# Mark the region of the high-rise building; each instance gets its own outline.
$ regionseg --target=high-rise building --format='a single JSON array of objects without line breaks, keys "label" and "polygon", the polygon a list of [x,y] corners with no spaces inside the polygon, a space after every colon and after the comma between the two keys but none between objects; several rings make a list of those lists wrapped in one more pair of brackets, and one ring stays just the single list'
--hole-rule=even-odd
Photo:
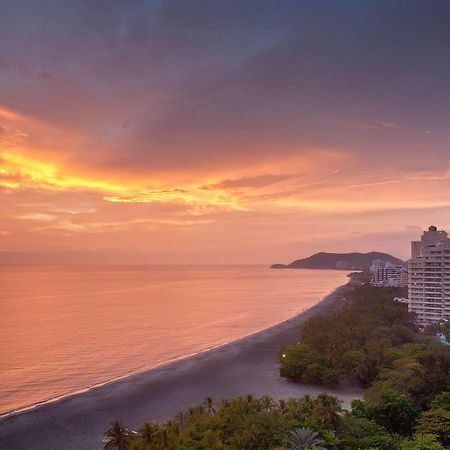
[{"label": "high-rise building", "polygon": [[374,260],[373,260],[369,270],[371,271],[369,272],[375,273],[378,269],[382,269],[386,268],[388,263],[385,261],[378,259]]},{"label": "high-rise building", "polygon": [[411,258],[408,263],[408,309],[417,314],[418,323],[427,324],[450,318],[450,240],[446,232],[438,229],[434,226],[430,226],[428,231],[424,231],[420,241],[413,241],[411,248]]}]

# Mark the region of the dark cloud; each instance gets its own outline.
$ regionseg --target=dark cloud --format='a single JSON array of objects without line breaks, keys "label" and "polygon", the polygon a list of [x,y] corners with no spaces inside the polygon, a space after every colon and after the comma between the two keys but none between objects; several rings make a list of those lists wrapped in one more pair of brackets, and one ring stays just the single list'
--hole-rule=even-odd
[{"label": "dark cloud", "polygon": [[[365,159],[377,151],[377,164],[389,162],[411,164],[404,157],[414,155],[427,161],[446,161],[449,141],[450,103],[449,97],[450,3],[441,0],[355,1],[295,1],[255,0],[218,2],[204,1],[56,1],[40,2],[4,2],[0,7],[0,40],[9,43],[0,50],[0,85],[5,105],[89,136],[92,144],[79,149],[79,158],[114,168],[130,168],[134,170],[212,168],[292,156],[313,148],[345,149]],[[349,123],[379,124],[375,127],[348,127]],[[380,126],[391,122],[398,127]],[[432,136],[424,132],[433,128]]]}]

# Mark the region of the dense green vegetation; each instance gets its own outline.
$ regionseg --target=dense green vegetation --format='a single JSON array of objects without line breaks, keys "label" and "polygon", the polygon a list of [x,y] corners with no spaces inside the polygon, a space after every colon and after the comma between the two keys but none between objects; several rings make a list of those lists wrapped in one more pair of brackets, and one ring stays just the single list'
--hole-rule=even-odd
[{"label": "dense green vegetation", "polygon": [[432,398],[439,392],[447,390],[450,385],[450,348],[441,345],[435,337],[427,337],[419,333],[412,315],[408,313],[406,305],[393,301],[394,297],[402,295],[401,289],[377,288],[365,285],[347,294],[347,303],[339,311],[310,319],[302,329],[299,342],[291,345],[282,350],[280,357],[280,375],[293,381],[321,384],[328,386],[336,386],[340,384],[357,384],[368,388],[366,398],[374,402],[378,401],[385,390],[390,389],[403,393],[419,407],[427,407]]},{"label": "dense green vegetation", "polygon": [[421,335],[405,305],[394,302],[393,297],[403,295],[399,290],[362,286],[349,294],[345,305],[339,311],[310,319],[302,328],[299,342],[284,348],[280,354],[280,374],[290,380],[306,383],[318,383],[329,386],[358,384],[367,388],[364,400],[355,400],[350,411],[343,410],[341,402],[334,397],[322,394],[314,398],[307,396],[301,398],[275,401],[269,396],[254,398],[250,396],[216,402],[209,397],[201,404],[179,413],[174,419],[165,423],[146,423],[136,432],[131,432],[120,422],[113,422],[105,434],[105,449],[136,450],[262,450],[266,449],[341,450],[369,449],[374,450],[442,450],[450,447],[450,348],[442,345],[435,337]]},{"label": "dense green vegetation", "polygon": [[442,450],[450,446],[450,411],[449,407],[450,391],[439,395],[431,402],[431,409],[423,412],[403,394],[388,390],[376,404],[359,400],[353,402],[351,412],[343,411],[340,401],[334,397],[324,394],[312,398],[308,396],[276,402],[269,396],[254,398],[250,396],[226,400],[217,404],[209,397],[203,403],[178,414],[174,419],[163,424],[146,422],[135,434],[119,422],[113,423],[105,434],[108,440],[104,449],[137,450],[238,450],[292,449],[317,450],[321,449],[338,450],[376,449],[381,450]]}]

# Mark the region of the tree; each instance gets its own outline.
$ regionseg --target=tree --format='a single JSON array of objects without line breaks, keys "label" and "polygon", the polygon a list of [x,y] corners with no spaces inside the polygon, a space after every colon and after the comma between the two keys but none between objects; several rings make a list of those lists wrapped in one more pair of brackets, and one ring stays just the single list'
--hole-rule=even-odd
[{"label": "tree", "polygon": [[[282,350],[280,358],[280,375],[293,381],[305,381],[313,383],[317,383],[321,381],[320,378],[321,372],[319,367],[323,367],[323,355],[311,346],[305,343],[298,343],[289,346]],[[303,379],[306,375],[306,380]]]},{"label": "tree", "polygon": [[212,430],[206,430],[208,431],[204,432],[200,443],[201,449],[210,449],[219,450],[223,448],[224,448],[219,436],[217,432],[215,432]]},{"label": "tree", "polygon": [[450,348],[443,345],[435,345],[422,355],[418,355],[417,359],[426,370],[426,389],[420,393],[423,404],[423,400],[429,401],[442,391],[448,391],[450,384]]},{"label": "tree", "polygon": [[[435,383],[440,391],[444,382],[445,357],[431,363],[423,364],[414,357],[409,362],[416,364],[403,367],[400,381],[396,383],[400,376],[394,364],[403,354],[402,350],[404,346],[418,339],[418,333],[412,317],[405,306],[399,304],[392,299],[396,296],[402,296],[399,289],[378,288],[363,286],[348,293],[346,304],[338,311],[312,318],[305,322],[300,333],[300,341],[284,348],[280,354],[280,375],[292,381],[321,384],[333,386],[344,380],[355,382],[368,386],[378,378],[383,369],[390,369],[392,374],[381,388],[389,387],[403,392],[402,386],[406,386],[408,392],[412,391],[420,393],[429,389],[429,395],[435,394]],[[434,383],[427,383],[427,377],[431,377]],[[428,373],[426,367],[432,368]]]},{"label": "tree", "polygon": [[[377,378],[365,395],[365,399],[375,402],[380,401],[382,394],[387,390],[401,392],[413,398],[419,399],[428,388],[427,372],[424,366],[415,360],[414,356],[409,356],[408,354],[404,354],[392,363],[395,368],[386,368],[382,370]],[[415,350],[420,352],[420,349]]]},{"label": "tree", "polygon": [[284,414],[288,412],[289,408],[287,403],[284,399],[280,399],[278,403],[278,408],[281,414]]},{"label": "tree", "polygon": [[321,380],[323,384],[329,387],[334,387],[338,385],[340,381],[340,374],[339,370],[327,368],[324,368],[321,375]]},{"label": "tree", "polygon": [[364,353],[360,350],[349,350],[342,355],[342,364],[347,374],[351,379],[359,382],[365,385],[370,381],[370,369],[368,366]]},{"label": "tree", "polygon": [[409,436],[412,432],[419,415],[419,410],[406,396],[398,392],[390,390],[386,390],[382,392],[380,402],[373,404],[369,404],[368,409],[368,417],[384,427],[392,433],[397,433],[404,436]]},{"label": "tree", "polygon": [[214,414],[216,411],[214,401],[212,397],[211,396],[207,396],[204,401],[203,404],[208,414]]},{"label": "tree", "polygon": [[445,446],[450,446],[450,411],[439,408],[424,412],[420,417],[416,431],[421,434],[431,434],[436,435],[439,442]]},{"label": "tree", "polygon": [[358,417],[351,415],[347,415],[344,419],[338,431],[338,435],[340,439],[339,444],[346,449],[371,449],[375,448],[379,450],[390,450],[393,446],[393,439],[388,433],[386,429],[375,422],[366,418]]},{"label": "tree", "polygon": [[442,392],[435,397],[431,403],[431,407],[432,409],[436,409],[440,408],[445,410],[450,411],[450,391],[444,391],[446,392]]},{"label": "tree", "polygon": [[298,428],[291,432],[291,436],[287,443],[288,443],[289,449],[294,450],[327,450],[320,445],[324,442],[318,437],[318,433],[308,428]]},{"label": "tree", "polygon": [[270,395],[265,395],[261,397],[260,401],[260,405],[262,409],[266,411],[270,411],[275,405],[275,403]]},{"label": "tree", "polygon": [[436,440],[436,436],[429,434],[419,434],[415,435],[413,439],[404,440],[401,446],[401,450],[445,450],[445,448]]},{"label": "tree", "polygon": [[314,406],[312,412],[313,417],[319,420],[320,423],[333,429],[336,429],[341,420],[340,414],[342,411],[342,401],[338,400],[337,398],[324,393],[321,393],[314,401]]},{"label": "tree", "polygon": [[104,446],[104,450],[108,450],[116,448],[119,450],[128,450],[132,441],[132,438],[129,431],[123,424],[121,421],[113,421],[107,431],[104,433],[106,442]]},{"label": "tree", "polygon": [[185,433],[187,429],[189,424],[188,413],[186,413],[181,411],[176,414],[175,419],[176,424],[177,422],[178,428],[180,433],[183,434]]},{"label": "tree", "polygon": [[142,441],[143,449],[147,450],[151,448],[151,446],[154,442],[157,435],[159,431],[159,427],[158,425],[154,423],[149,423],[147,422],[140,428],[139,432],[139,436],[141,443]]},{"label": "tree", "polygon": [[166,425],[159,430],[156,436],[157,448],[160,449],[165,450],[169,448],[170,437],[171,431],[169,430],[175,430],[177,431],[172,431],[172,433],[179,432],[178,428],[174,423],[169,421]]},{"label": "tree", "polygon": [[351,414],[356,417],[363,418],[367,418],[368,416],[368,405],[364,400],[356,399],[351,402]]}]

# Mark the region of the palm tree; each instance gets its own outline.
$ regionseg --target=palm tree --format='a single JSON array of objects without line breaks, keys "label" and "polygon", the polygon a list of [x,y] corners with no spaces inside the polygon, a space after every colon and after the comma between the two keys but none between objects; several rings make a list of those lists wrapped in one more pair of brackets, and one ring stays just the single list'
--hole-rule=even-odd
[{"label": "palm tree", "polygon": [[272,409],[275,404],[271,396],[269,395],[263,395],[259,401],[261,406],[263,410],[268,411]]},{"label": "palm tree", "polygon": [[[170,432],[169,430],[174,428],[174,424],[169,421],[166,427],[161,428],[158,432],[157,437],[158,446],[156,447],[159,449],[165,450],[169,448],[169,436]],[[177,426],[176,431],[178,431],[178,427]]]},{"label": "palm tree", "polygon": [[175,419],[176,423],[177,423],[180,434],[184,434],[188,427],[189,422],[188,418],[188,414],[181,411],[176,414]]},{"label": "palm tree", "polygon": [[364,361],[355,366],[351,371],[354,378],[364,384],[367,384],[370,378],[370,368],[366,363],[365,361]]},{"label": "palm tree", "polygon": [[194,420],[197,414],[197,412],[196,408],[190,406],[185,414],[185,415],[187,418],[187,422],[190,423]]},{"label": "palm tree", "polygon": [[327,424],[335,429],[341,421],[340,413],[342,412],[342,401],[332,396],[323,393],[318,395],[315,401],[314,413],[321,421],[322,425]]},{"label": "palm tree", "polygon": [[288,405],[286,401],[282,399],[280,399],[278,403],[278,407],[280,412],[282,415],[286,413],[289,409]]},{"label": "palm tree", "polygon": [[208,413],[208,414],[213,415],[216,411],[213,398],[211,396],[207,396],[209,397],[206,397],[203,403],[203,405]]},{"label": "palm tree", "polygon": [[105,437],[104,442],[106,442],[104,446],[104,450],[108,450],[116,448],[119,450],[128,450],[132,439],[129,430],[125,427],[121,421],[113,421],[107,431],[104,433]]},{"label": "palm tree", "polygon": [[314,408],[315,402],[308,394],[299,399],[295,399],[291,398],[287,400],[287,409],[290,416],[297,419],[301,420],[305,420],[309,416],[311,415]]},{"label": "palm tree", "polygon": [[300,399],[300,403],[301,409],[304,414],[309,415],[312,411],[314,407],[314,400],[311,396],[307,394]]},{"label": "palm tree", "polygon": [[143,449],[145,450],[150,449],[151,444],[153,443],[157,434],[159,430],[159,429],[158,425],[154,423],[149,423],[147,422],[140,428],[139,433],[139,438],[143,445]]},{"label": "palm tree", "polygon": [[298,428],[291,432],[291,437],[287,442],[289,450],[327,450],[321,446],[323,441],[318,437],[318,433],[308,428]]}]

